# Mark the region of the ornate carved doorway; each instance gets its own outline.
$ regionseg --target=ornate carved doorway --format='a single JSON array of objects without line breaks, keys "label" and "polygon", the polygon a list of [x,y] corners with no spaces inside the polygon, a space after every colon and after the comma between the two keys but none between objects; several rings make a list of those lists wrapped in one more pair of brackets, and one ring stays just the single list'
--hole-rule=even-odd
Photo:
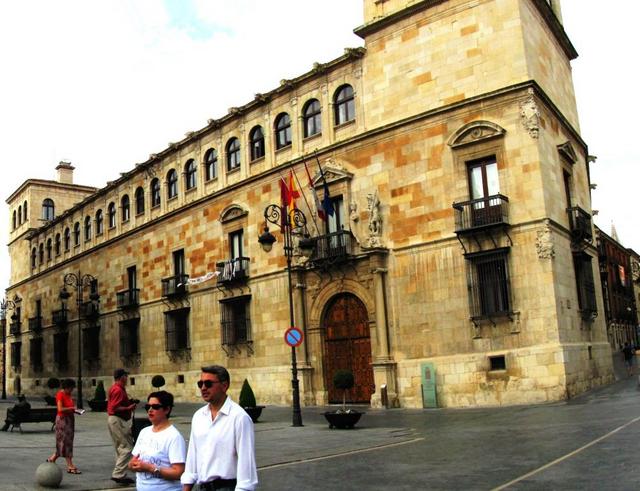
[{"label": "ornate carved doorway", "polygon": [[324,320],[325,336],[324,348],[325,350],[324,363],[325,385],[328,391],[328,399],[330,403],[341,403],[343,393],[333,388],[333,376],[338,369],[349,369],[354,373],[355,387],[347,392],[347,401],[353,403],[369,403],[375,389],[374,385],[373,370],[371,364],[371,347],[369,321],[366,307],[357,297],[351,294],[341,294],[332,299],[326,311]]}]

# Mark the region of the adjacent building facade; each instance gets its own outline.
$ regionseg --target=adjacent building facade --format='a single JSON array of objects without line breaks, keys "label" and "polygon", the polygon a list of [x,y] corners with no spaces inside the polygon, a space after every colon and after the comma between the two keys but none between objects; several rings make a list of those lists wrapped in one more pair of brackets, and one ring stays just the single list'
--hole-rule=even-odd
[{"label": "adjacent building facade", "polygon": [[580,137],[570,62],[577,55],[562,27],[559,2],[539,0],[364,0],[364,24],[355,31],[364,41],[364,48],[347,49],[339,59],[313,65],[313,69],[215,120],[98,190],[71,184],[71,165],[61,162],[59,182],[27,180],[7,201],[13,220],[9,246],[12,268],[8,298],[20,298],[7,341],[7,373],[11,391],[37,392],[48,376],[75,376],[80,354],[86,391],[99,379],[108,383],[114,366],[126,366],[132,374],[132,393],[142,396],[151,391],[150,377],[161,373],[178,400],[198,400],[195,384],[202,364],[220,363],[230,368],[235,394],[244,378],[249,380],[261,405],[291,403],[291,353],[282,336],[289,325],[288,284],[280,232],[269,254],[256,242],[265,225],[264,208],[281,200],[279,182],[292,176],[301,192],[309,180],[322,198],[326,189],[335,213],[321,221],[308,188],[297,201],[309,224],[296,238],[309,234],[314,250],[305,258],[295,246],[292,285],[295,322],[306,335],[297,353],[302,403],[308,405],[339,401],[330,380],[337,369],[350,368],[357,378],[351,402],[422,408],[425,387],[434,387],[438,407],[462,407],[557,401],[612,380],[611,353],[606,333],[591,212],[587,145]]}]

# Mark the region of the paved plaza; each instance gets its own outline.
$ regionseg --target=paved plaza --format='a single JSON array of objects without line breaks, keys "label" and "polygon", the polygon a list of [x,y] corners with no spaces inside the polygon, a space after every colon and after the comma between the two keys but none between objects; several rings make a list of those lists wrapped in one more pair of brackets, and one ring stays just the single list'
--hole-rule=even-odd
[{"label": "paved plaza", "polygon": [[[577,489],[586,490],[634,490],[640,488],[640,393],[635,377],[619,379],[616,383],[567,402],[539,406],[458,410],[449,409],[427,410],[405,409],[369,410],[355,430],[330,430],[321,414],[326,408],[303,408],[304,428],[291,428],[291,410],[287,407],[267,407],[255,428],[260,490],[499,490]],[[0,433],[0,489],[10,491],[38,489],[34,478],[36,468],[52,451],[55,437],[47,423],[25,424],[23,432]],[[84,474],[77,476],[64,474],[61,488],[68,490],[114,489],[114,483],[109,479],[114,455],[107,429],[105,413],[89,413],[77,418],[74,460]],[[186,438],[189,433],[190,417],[199,404],[178,404],[172,419]],[[1,401],[0,408],[2,415],[13,401]]]}]

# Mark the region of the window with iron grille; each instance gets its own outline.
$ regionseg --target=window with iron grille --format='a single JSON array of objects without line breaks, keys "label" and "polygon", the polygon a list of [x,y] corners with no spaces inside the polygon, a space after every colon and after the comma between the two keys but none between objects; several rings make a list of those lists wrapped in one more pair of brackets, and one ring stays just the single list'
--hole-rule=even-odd
[{"label": "window with iron grille", "polygon": [[507,315],[511,312],[510,289],[510,284],[508,272],[508,249],[500,249],[491,251],[467,255],[466,258],[469,262],[468,273],[468,287],[471,318],[488,318],[503,315]]},{"label": "window with iron grille", "polygon": [[588,254],[584,252],[574,253],[573,259],[578,297],[578,306],[584,319],[594,318],[597,313],[596,295],[592,264],[592,257]]},{"label": "window with iron grille", "polygon": [[189,349],[189,308],[184,308],[171,311],[165,312],[165,330],[166,350],[172,352],[185,350]]},{"label": "window with iron grille", "polygon": [[100,349],[99,337],[100,331],[100,325],[95,325],[83,329],[83,359],[86,361],[93,361],[99,359]]},{"label": "window with iron grille", "polygon": [[43,341],[41,337],[30,339],[30,361],[32,369],[36,371],[42,370],[43,363],[42,362],[42,353]]},{"label": "window with iron grille", "polygon": [[60,369],[65,369],[68,365],[68,332],[59,332],[54,334],[53,341],[54,348],[53,357],[55,365]]},{"label": "window with iron grille", "polygon": [[133,319],[128,319],[120,322],[119,334],[120,354],[121,357],[128,357],[139,354],[139,328],[140,318],[135,318]]},{"label": "window with iron grille", "polygon": [[222,345],[232,345],[248,343],[252,340],[251,332],[250,313],[250,296],[237,297],[221,302],[221,313]]},{"label": "window with iron grille", "polygon": [[22,343],[20,342],[13,342],[11,345],[11,366],[15,368],[20,367],[21,365],[21,349]]}]

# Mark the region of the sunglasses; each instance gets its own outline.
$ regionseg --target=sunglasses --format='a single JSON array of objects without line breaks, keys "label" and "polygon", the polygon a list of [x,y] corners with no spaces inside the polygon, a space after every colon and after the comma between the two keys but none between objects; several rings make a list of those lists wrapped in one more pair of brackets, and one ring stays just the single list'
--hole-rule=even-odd
[{"label": "sunglasses", "polygon": [[165,407],[164,405],[160,404],[146,404],[144,405],[145,411],[149,411],[151,409],[158,410]]},{"label": "sunglasses", "polygon": [[214,384],[219,383],[223,383],[219,381],[206,380],[202,381],[203,380],[199,380],[198,382],[197,380],[197,385],[200,390],[203,386],[203,385],[207,388],[211,388]]}]

